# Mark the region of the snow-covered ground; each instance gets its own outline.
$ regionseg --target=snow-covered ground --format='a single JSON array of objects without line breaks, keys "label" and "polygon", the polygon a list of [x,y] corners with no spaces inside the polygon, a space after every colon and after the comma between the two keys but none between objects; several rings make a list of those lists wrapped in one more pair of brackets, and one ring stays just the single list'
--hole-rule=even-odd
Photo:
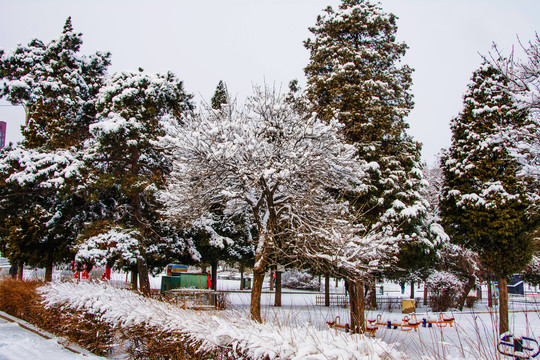
[{"label": "snow-covered ground", "polygon": [[[413,359],[446,359],[450,360],[505,359],[497,352],[498,336],[498,307],[489,309],[486,301],[477,303],[472,309],[466,309],[462,312],[456,311],[449,312],[455,319],[453,326],[437,327],[419,327],[417,331],[405,331],[379,326],[375,337],[395,345]],[[349,323],[349,309],[335,306],[330,307],[316,306],[314,292],[298,293],[282,295],[282,308],[274,307],[274,294],[263,294],[263,315],[267,320],[276,324],[292,323],[297,325],[307,323],[319,328],[327,327],[326,322],[334,320],[336,316],[340,317],[341,323]],[[509,302],[510,333],[540,339],[540,297],[528,296],[524,298],[517,298]],[[249,306],[249,293],[233,293],[228,296],[234,308],[248,316]],[[393,308],[390,312],[386,309],[366,312],[366,319],[373,319],[380,314],[384,317],[402,318],[401,308]],[[384,290],[386,295],[393,298],[402,296],[399,284],[385,283]],[[235,289],[240,286],[238,281],[220,280],[217,288],[226,289]],[[421,319],[430,309],[421,305],[417,310],[417,318]],[[344,293],[342,281],[338,287],[332,286],[331,292]],[[414,289],[416,297],[423,296],[423,287]],[[411,287],[407,286],[403,297],[408,298]],[[487,296],[487,288],[484,288],[484,300]]]},{"label": "snow-covered ground", "polygon": [[[450,360],[465,359],[506,359],[497,352],[498,338],[497,334],[498,322],[497,308],[488,309],[486,302],[480,302],[472,309],[450,312],[456,318],[453,326],[425,328],[420,326],[417,331],[404,331],[397,329],[377,328],[376,337],[404,352],[412,359],[446,359]],[[266,282],[262,300],[262,314],[269,325],[277,328],[286,326],[303,328],[310,325],[315,329],[323,331],[328,329],[326,322],[334,319],[338,315],[342,323],[349,323],[348,308],[333,306],[328,308],[316,305],[316,296],[322,294],[317,292],[284,290],[282,297],[282,307],[274,307],[274,294],[270,292]],[[540,297],[530,296],[510,302],[510,331],[517,335],[523,335],[536,339],[540,338],[540,301]],[[250,295],[249,291],[239,292],[239,280],[218,279],[218,290],[234,290],[227,295],[233,312],[238,312],[248,318]],[[401,290],[398,284],[384,283],[384,295],[396,298],[401,297]],[[367,312],[366,318],[373,318],[378,315],[398,317],[402,316],[400,309],[384,310]],[[334,279],[331,283],[331,293],[344,293],[343,282],[339,281],[337,288]],[[160,288],[161,278],[158,276],[151,279],[152,288]],[[126,281],[126,274],[113,274],[113,281]],[[420,306],[417,310],[418,318],[422,318],[422,314],[428,312],[429,308]],[[423,295],[423,287],[415,288],[416,296]],[[408,297],[409,286],[406,286],[404,297]],[[6,357],[6,359],[20,359],[15,357]],[[35,359],[50,359],[37,357]],[[4,359],[0,354],[0,360]]]},{"label": "snow-covered ground", "polygon": [[0,318],[0,360],[79,360],[104,359],[106,358],[82,354],[78,354],[68,350],[59,343],[57,338],[48,339],[21,327],[18,323],[10,322]]}]

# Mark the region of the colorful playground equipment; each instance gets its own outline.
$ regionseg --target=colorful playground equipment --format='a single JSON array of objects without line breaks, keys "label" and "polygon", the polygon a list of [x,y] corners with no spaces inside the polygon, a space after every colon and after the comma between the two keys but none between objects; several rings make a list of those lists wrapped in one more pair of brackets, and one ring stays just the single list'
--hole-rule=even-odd
[{"label": "colorful playground equipment", "polygon": [[538,341],[534,339],[528,337],[517,335],[508,332],[500,335],[500,341],[496,349],[503,355],[512,357],[516,360],[523,359],[529,359],[537,357],[540,353],[540,349]]},{"label": "colorful playground equipment", "polygon": [[426,314],[422,315],[422,326],[425,327],[432,327],[434,324],[439,327],[444,327],[448,325],[453,326],[453,322],[456,321],[454,317],[448,314],[444,313],[438,313],[434,314]]},{"label": "colorful playground equipment", "polygon": [[415,314],[411,314],[403,316],[395,315],[387,315],[383,317],[380,313],[373,319],[368,319],[367,322],[373,327],[383,326],[389,329],[397,329],[399,328],[403,331],[408,331],[413,330],[417,331],[418,327],[421,323],[421,322],[417,320]]},{"label": "colorful playground equipment", "polygon": [[[350,332],[350,326],[348,323],[344,324],[343,325],[340,321],[340,317],[336,316],[334,320],[335,321],[327,321],[328,326],[331,328],[344,330],[346,332]],[[366,327],[365,325],[366,335],[373,337],[374,337],[375,333],[377,330],[377,326],[375,326],[366,321]]]}]

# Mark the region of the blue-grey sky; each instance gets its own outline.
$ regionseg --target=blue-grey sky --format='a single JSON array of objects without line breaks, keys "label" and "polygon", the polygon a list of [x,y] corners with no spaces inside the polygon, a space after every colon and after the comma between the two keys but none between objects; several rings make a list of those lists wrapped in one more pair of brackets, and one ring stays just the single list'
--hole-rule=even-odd
[{"label": "blue-grey sky", "polygon": [[[318,14],[328,5],[337,7],[339,0],[100,0],[0,0],[0,49],[8,50],[35,37],[47,42],[59,35],[67,17],[71,16],[75,30],[83,33],[83,54],[99,51],[112,51],[111,72],[143,68],[149,72],[173,71],[184,81],[186,90],[196,95],[197,102],[210,99],[220,79],[226,82],[231,93],[241,99],[251,93],[252,84],[274,84],[286,91],[288,82],[295,78],[305,85],[303,69],[307,63],[309,55],[302,42],[310,35],[308,27],[314,25]],[[429,163],[434,162],[436,154],[450,143],[449,121],[462,109],[462,96],[473,72],[482,61],[479,53],[488,54],[493,41],[508,53],[519,36],[522,41],[528,42],[540,28],[540,0],[383,0],[381,4],[384,10],[398,15],[398,39],[407,43],[410,49],[403,61],[414,68],[413,85],[416,106],[407,119],[410,134],[423,144],[423,159]],[[8,123],[8,141],[20,141],[19,129],[24,120],[24,109],[0,105],[0,119]]]}]

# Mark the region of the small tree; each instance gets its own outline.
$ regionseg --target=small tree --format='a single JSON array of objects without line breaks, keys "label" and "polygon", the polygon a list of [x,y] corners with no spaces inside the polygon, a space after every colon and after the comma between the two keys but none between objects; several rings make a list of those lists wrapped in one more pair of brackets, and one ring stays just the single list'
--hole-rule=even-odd
[{"label": "small tree", "polygon": [[480,262],[479,256],[476,252],[458,245],[446,241],[437,252],[436,266],[432,267],[432,274],[433,270],[450,274],[461,283],[459,290],[453,289],[451,293],[454,300],[452,305],[462,310],[466,302],[468,295],[475,287],[478,283],[478,279],[481,277],[483,268]]},{"label": "small tree", "polygon": [[445,271],[435,271],[427,278],[426,285],[431,295],[430,298],[430,305],[433,311],[442,312],[440,311],[445,311],[450,308],[456,307],[461,293],[463,292],[463,284],[455,274]]},{"label": "small tree", "polygon": [[500,292],[500,333],[508,331],[507,279],[509,275],[521,271],[530,260],[534,249],[533,232],[537,226],[533,209],[536,195],[528,192],[528,179],[519,175],[521,166],[510,150],[513,145],[506,142],[503,134],[509,129],[517,129],[526,125],[528,120],[527,114],[517,108],[510,97],[501,90],[505,87],[505,79],[496,68],[484,63],[473,75],[473,81],[464,97],[464,110],[451,124],[453,134],[451,146],[441,159],[441,165],[445,179],[440,206],[444,224],[453,241],[478,252],[482,263],[498,276]]},{"label": "small tree", "polygon": [[229,95],[227,89],[227,88],[224,82],[220,80],[218,84],[215,92],[211,100],[211,105],[212,109],[219,110],[223,104],[227,104],[229,101]]},{"label": "small tree", "polygon": [[[98,121],[90,127],[92,138],[87,147],[86,163],[89,174],[88,188],[92,191],[113,190],[118,193],[118,200],[112,204],[114,208],[110,213],[114,222],[120,226],[120,230],[116,229],[114,235],[119,232],[131,234],[129,239],[138,241],[135,254],[141,290],[146,293],[150,291],[148,273],[152,256],[151,251],[155,251],[168,235],[159,227],[158,204],[155,200],[155,194],[157,190],[164,187],[164,177],[168,173],[170,164],[157,146],[156,140],[166,133],[166,124],[180,122],[185,111],[192,110],[191,96],[184,92],[182,82],[172,73],[152,75],[146,75],[141,72],[119,72],[109,79],[100,92],[97,99]],[[110,228],[104,228],[105,232],[110,233]]]},{"label": "small tree", "polygon": [[363,174],[359,163],[354,156],[354,148],[345,144],[337,133],[338,127],[334,121],[326,125],[315,117],[304,118],[303,114],[299,114],[278,93],[256,89],[244,112],[239,110],[233,104],[214,111],[210,109],[187,120],[185,125],[177,128],[178,133],[174,136],[163,138],[162,145],[169,150],[173,164],[173,170],[167,180],[167,190],[161,193],[161,199],[166,207],[165,213],[171,220],[192,223],[205,216],[210,206],[217,203],[225,205],[224,214],[234,215],[248,211],[256,227],[258,235],[255,255],[254,278],[251,301],[251,315],[254,320],[261,321],[260,304],[263,279],[269,259],[279,249],[298,258],[304,256],[301,251],[291,251],[295,240],[321,239],[319,229],[325,229],[331,235],[332,225],[343,219],[348,207],[336,201],[329,191],[359,191]]},{"label": "small tree", "polygon": [[93,215],[86,202],[76,194],[81,162],[78,152],[88,135],[88,126],[95,119],[95,96],[101,85],[109,62],[109,54],[98,53],[89,57],[78,55],[82,41],[82,35],[74,32],[69,18],[60,37],[46,44],[36,38],[26,46],[21,45],[9,52],[0,51],[0,77],[4,81],[0,89],[0,96],[15,104],[24,105],[27,115],[26,123],[22,130],[24,138],[22,146],[6,149],[0,156],[0,230],[3,234],[0,246],[10,253],[14,262],[24,262],[30,265],[46,267],[46,280],[51,280],[53,264],[67,261],[75,238],[85,222],[91,220]]}]

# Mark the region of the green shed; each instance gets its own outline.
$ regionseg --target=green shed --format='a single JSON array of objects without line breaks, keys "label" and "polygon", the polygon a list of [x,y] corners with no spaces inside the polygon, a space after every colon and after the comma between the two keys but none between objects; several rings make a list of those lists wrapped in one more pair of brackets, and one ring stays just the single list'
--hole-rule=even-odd
[{"label": "green shed", "polygon": [[161,287],[162,292],[174,289],[181,288],[207,289],[207,282],[208,274],[202,273],[179,273],[174,276],[162,276]]}]

